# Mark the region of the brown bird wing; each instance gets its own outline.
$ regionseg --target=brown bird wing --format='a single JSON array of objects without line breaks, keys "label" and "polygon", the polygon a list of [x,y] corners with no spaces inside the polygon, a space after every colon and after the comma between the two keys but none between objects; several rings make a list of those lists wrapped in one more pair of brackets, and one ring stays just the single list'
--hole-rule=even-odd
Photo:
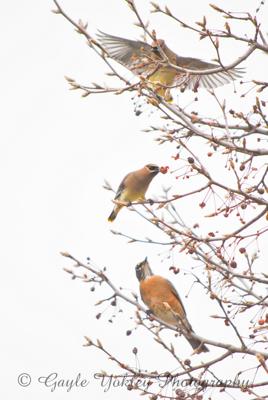
[{"label": "brown bird wing", "polygon": [[136,41],[110,35],[100,31],[97,37],[104,49],[108,52],[109,56],[129,69],[135,74],[139,75],[143,74],[147,75],[153,71],[156,67],[155,59],[156,57],[151,46],[143,41]]},{"label": "brown bird wing", "polygon": [[170,304],[169,304],[173,310],[173,311],[178,313],[178,316],[181,320],[182,324],[184,327],[189,333],[193,331],[193,330],[188,320],[186,315],[186,311],[184,307],[183,303],[176,289],[172,283],[168,279],[167,282],[169,284],[171,292],[175,297],[178,302],[180,307],[182,310],[184,314],[185,315],[181,315],[181,312],[177,312],[179,311],[173,308],[175,307],[172,307],[172,303]]},{"label": "brown bird wing", "polygon": [[176,298],[180,304],[183,310],[185,316],[186,318],[186,312],[181,299],[176,289],[172,283],[171,281],[167,280],[167,282],[170,286],[170,287],[172,293]]},{"label": "brown bird wing", "polygon": [[115,195],[115,199],[114,197],[115,200],[119,199],[121,195],[125,188],[125,182],[127,178],[129,175],[128,173],[123,179],[120,184]]},{"label": "brown bird wing", "polygon": [[[234,68],[227,71],[222,71],[217,73],[213,73],[204,75],[191,75],[187,76],[184,74],[179,72],[174,83],[178,85],[191,90],[196,90],[200,87],[207,89],[212,89],[223,85],[229,83],[234,80],[241,77],[244,72],[244,68]],[[176,64],[181,67],[193,70],[206,70],[213,69],[220,66],[213,63],[209,63],[198,59],[187,57],[183,57],[177,56]]]}]

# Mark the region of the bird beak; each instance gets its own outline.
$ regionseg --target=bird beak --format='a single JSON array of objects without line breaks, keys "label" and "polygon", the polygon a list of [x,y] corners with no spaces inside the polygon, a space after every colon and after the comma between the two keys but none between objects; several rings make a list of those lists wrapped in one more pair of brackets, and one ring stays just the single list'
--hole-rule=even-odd
[{"label": "bird beak", "polygon": [[147,256],[146,256],[143,262],[143,263],[147,263]]}]

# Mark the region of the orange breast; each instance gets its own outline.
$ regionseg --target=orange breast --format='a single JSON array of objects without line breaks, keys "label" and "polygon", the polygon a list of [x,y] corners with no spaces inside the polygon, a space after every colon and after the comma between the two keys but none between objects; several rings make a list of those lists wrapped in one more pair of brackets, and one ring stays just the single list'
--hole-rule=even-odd
[{"label": "orange breast", "polygon": [[177,318],[175,318],[174,313],[176,313],[181,319],[185,320],[186,316],[181,301],[177,297],[173,290],[173,289],[168,280],[160,276],[154,275],[147,278],[140,283],[140,288],[141,296],[144,302],[155,315],[163,321],[169,324],[175,325],[179,324]]}]

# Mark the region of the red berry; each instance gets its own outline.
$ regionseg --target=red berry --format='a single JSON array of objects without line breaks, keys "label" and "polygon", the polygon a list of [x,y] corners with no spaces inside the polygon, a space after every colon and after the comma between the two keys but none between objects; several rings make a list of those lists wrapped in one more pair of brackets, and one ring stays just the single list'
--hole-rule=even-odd
[{"label": "red berry", "polygon": [[160,169],[160,173],[165,174],[168,172],[169,167],[167,166],[161,166]]},{"label": "red berry", "polygon": [[236,261],[232,260],[230,264],[230,267],[235,268],[237,267],[237,265]]},{"label": "red berry", "polygon": [[188,157],[188,160],[189,164],[193,164],[194,163],[194,159],[192,157]]}]

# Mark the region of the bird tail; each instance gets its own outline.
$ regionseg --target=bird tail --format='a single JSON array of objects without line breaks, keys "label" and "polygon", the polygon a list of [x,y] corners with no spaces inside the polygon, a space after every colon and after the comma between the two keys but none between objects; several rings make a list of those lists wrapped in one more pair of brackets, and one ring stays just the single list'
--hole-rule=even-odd
[{"label": "bird tail", "polygon": [[209,350],[206,345],[205,345],[199,340],[193,337],[189,336],[187,336],[187,339],[190,344],[195,351],[196,349],[196,353],[198,353],[198,354],[202,352],[209,352]]},{"label": "bird tail", "polygon": [[109,223],[110,222],[113,222],[115,219],[117,215],[117,212],[116,214],[114,210],[113,210],[108,218]]},{"label": "bird tail", "polygon": [[183,328],[183,332],[182,332],[187,340],[191,346],[195,351],[193,352],[198,354],[202,352],[209,352],[209,350],[205,344],[200,340],[194,337],[195,333],[192,327],[186,317],[180,319],[179,328]]},{"label": "bird tail", "polygon": [[117,215],[121,208],[120,206],[116,206],[111,213],[108,218],[109,223],[110,222],[113,222],[117,216]]}]

